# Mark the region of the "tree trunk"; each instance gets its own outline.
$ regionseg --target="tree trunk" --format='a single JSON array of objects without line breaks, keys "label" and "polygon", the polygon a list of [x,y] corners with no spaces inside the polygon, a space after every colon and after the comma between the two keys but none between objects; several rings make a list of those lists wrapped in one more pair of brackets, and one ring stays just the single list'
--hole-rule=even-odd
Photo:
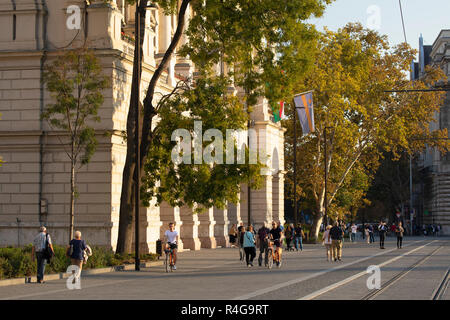
[{"label": "tree trunk", "polygon": [[69,232],[69,242],[72,238],[73,240],[74,219],[74,212],[75,192],[75,165],[73,160],[71,160],[71,177],[70,181],[71,187],[71,196],[70,200],[71,202],[70,209],[70,213]]},{"label": "tree trunk", "polygon": [[[130,105],[127,121],[127,155],[123,173],[119,223],[119,231],[116,250],[117,253],[129,253],[132,249],[134,213],[133,189],[134,181],[135,160],[134,143],[132,137],[134,137],[134,102],[136,98],[134,94],[134,86],[137,85],[136,77],[133,77]],[[144,164],[151,144],[151,126],[153,118],[156,113],[152,103],[154,92],[158,81],[181,37],[184,24],[184,17],[189,0],[183,0],[180,9],[177,29],[169,47],[164,56],[160,64],[153,75],[148,88],[146,96],[144,100],[144,116],[142,126],[142,135],[140,143],[140,163]],[[142,47],[144,39],[145,25],[141,28],[141,58],[139,63],[142,67]],[[137,67],[136,50],[135,54],[133,74],[136,74]],[[141,10],[141,22],[145,24],[145,10]],[[139,177],[141,178],[144,174],[143,165],[141,165]],[[147,1],[141,1],[141,6],[145,5]]]}]

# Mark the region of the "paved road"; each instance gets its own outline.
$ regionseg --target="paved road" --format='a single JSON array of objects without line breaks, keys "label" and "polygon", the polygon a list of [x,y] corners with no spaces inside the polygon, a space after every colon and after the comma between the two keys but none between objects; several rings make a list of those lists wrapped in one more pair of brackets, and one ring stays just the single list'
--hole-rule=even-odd
[{"label": "paved road", "polygon": [[[81,290],[67,290],[65,280],[48,281],[44,284],[27,284],[4,287],[0,287],[0,299],[42,299],[46,300],[75,299],[95,300],[100,299],[176,299],[204,300],[215,299],[225,300],[320,299],[334,300],[339,299],[359,300],[364,299],[398,299],[402,300],[423,299],[429,300],[435,294],[450,266],[450,238],[415,237],[405,239],[403,249],[397,249],[393,238],[388,238],[385,250],[380,250],[377,243],[369,245],[360,241],[356,243],[344,243],[343,262],[326,262],[324,248],[320,245],[305,245],[304,252],[284,252],[284,264],[279,270],[275,267],[271,270],[261,267],[248,268],[238,260],[238,249],[212,249],[179,253],[178,271],[169,274],[165,273],[162,266],[147,268],[139,272],[127,271],[85,276],[81,280]],[[381,265],[381,290],[368,290],[366,283],[370,274],[366,273],[367,267],[372,265]],[[442,299],[450,300],[450,290],[439,290]]]}]

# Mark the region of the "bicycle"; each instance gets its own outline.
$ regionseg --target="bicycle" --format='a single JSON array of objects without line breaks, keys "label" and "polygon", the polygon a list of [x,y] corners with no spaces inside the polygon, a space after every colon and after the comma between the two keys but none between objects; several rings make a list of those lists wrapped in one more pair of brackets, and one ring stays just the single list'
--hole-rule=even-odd
[{"label": "bicycle", "polygon": [[167,273],[169,272],[173,272],[174,265],[173,262],[173,249],[169,247],[169,249],[165,249],[165,252],[166,256],[164,262],[165,269]]},{"label": "bicycle", "polygon": [[270,241],[268,246],[267,251],[266,259],[267,263],[266,265],[270,270],[275,262],[278,268],[282,267],[281,266],[281,258],[278,251],[273,249],[273,246],[274,242],[272,241]]}]

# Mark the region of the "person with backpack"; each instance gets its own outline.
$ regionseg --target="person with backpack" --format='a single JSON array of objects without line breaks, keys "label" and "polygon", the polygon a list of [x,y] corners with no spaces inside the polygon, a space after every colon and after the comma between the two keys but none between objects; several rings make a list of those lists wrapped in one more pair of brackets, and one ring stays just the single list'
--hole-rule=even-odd
[{"label": "person with backpack", "polygon": [[40,228],[40,233],[34,238],[32,250],[32,261],[34,262],[36,257],[37,263],[37,283],[44,283],[44,274],[47,260],[49,263],[51,258],[54,254],[54,250],[52,244],[51,238],[47,231],[46,227],[42,226]]}]

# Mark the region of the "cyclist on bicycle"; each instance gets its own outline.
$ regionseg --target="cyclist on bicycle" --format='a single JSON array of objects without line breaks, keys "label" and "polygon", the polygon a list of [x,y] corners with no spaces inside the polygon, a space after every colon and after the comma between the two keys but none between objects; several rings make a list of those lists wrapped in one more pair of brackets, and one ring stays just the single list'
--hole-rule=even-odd
[{"label": "cyclist on bicycle", "polygon": [[276,247],[275,251],[278,253],[278,258],[277,265],[279,266],[281,262],[282,248],[281,248],[283,232],[279,225],[274,221],[272,223],[272,228],[270,231],[270,240],[273,241]]},{"label": "cyclist on bicycle", "polygon": [[268,243],[267,241],[269,237],[270,229],[268,228],[266,223],[263,223],[263,226],[258,230],[257,245],[259,247],[260,251],[258,262],[259,266],[263,265],[262,264],[263,257],[262,256],[267,248],[268,248]]},{"label": "cyclist on bicycle", "polygon": [[170,224],[169,222],[169,230],[166,230],[164,235],[164,239],[165,245],[166,250],[169,250],[169,248],[173,250],[173,269],[176,270],[176,266],[175,266],[177,259],[177,247],[178,249],[177,243],[179,239],[179,237],[178,233],[175,229],[175,225],[172,221]]}]

